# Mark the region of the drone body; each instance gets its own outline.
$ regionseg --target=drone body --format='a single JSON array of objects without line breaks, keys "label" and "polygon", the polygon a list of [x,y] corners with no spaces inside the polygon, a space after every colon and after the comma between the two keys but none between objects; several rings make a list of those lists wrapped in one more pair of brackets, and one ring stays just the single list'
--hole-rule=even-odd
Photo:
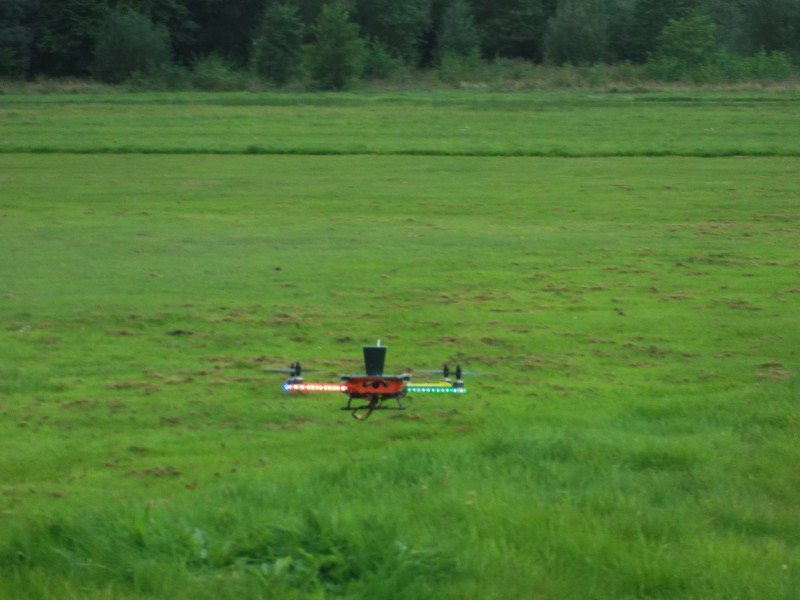
[{"label": "drone body", "polygon": [[[366,420],[374,410],[387,409],[402,410],[406,408],[402,403],[402,399],[409,393],[448,393],[463,394],[467,392],[462,380],[462,372],[459,365],[455,370],[456,380],[452,383],[449,377],[449,368],[446,364],[441,372],[443,377],[441,382],[422,384],[410,384],[411,375],[407,373],[396,375],[384,375],[384,367],[387,347],[382,345],[379,339],[375,346],[363,346],[365,374],[341,376],[340,382],[305,382],[302,376],[302,369],[299,362],[293,363],[288,370],[279,370],[291,376],[283,385],[284,391],[295,393],[341,393],[348,396],[347,404],[341,409],[351,411],[353,417],[359,420]],[[396,406],[386,405],[388,400],[396,400]]]}]

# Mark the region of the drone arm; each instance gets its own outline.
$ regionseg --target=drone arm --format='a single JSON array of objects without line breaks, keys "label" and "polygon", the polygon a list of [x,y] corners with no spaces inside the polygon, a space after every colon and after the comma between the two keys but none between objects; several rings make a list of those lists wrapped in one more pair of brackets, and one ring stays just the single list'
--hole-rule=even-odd
[{"label": "drone arm", "polygon": [[282,385],[285,392],[325,392],[346,393],[348,390],[348,385],[341,383],[309,382],[294,382],[290,380]]},{"label": "drone arm", "polygon": [[462,394],[467,393],[467,389],[463,385],[459,386],[449,384],[435,383],[423,384],[406,384],[403,389],[404,393],[429,393],[452,394]]}]

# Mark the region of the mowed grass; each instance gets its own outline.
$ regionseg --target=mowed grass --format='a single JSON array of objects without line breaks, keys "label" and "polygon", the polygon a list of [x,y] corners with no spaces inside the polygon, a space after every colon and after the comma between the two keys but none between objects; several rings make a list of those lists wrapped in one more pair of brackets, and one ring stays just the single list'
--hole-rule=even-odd
[{"label": "mowed grass", "polygon": [[501,156],[663,156],[800,155],[796,137],[800,127],[800,95],[795,91],[764,93],[755,92],[643,94],[621,93],[493,93],[291,94],[282,93],[58,95],[48,96],[0,95],[0,152],[142,153],[361,154],[396,154]]},{"label": "mowed grass", "polygon": [[[585,158],[414,156],[41,155],[0,155],[0,532],[0,596],[27,598],[295,597],[478,598],[793,598],[800,584],[800,451],[798,445],[799,160],[791,156]],[[365,423],[352,421],[336,396],[287,396],[266,368],[300,360],[326,378],[360,369],[360,346],[379,337],[389,346],[388,370],[436,367],[446,359],[492,375],[469,380],[465,397],[417,396],[406,412],[378,413]],[[511,143],[522,140],[512,123],[504,130]],[[754,116],[741,134],[761,131]],[[136,111],[124,118],[133,129]]]}]

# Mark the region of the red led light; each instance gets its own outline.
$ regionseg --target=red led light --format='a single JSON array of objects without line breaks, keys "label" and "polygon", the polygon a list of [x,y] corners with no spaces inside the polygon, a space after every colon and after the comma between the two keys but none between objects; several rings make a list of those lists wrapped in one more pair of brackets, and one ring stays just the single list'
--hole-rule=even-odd
[{"label": "red led light", "polygon": [[343,384],[333,383],[285,383],[283,389],[288,392],[347,392],[347,386]]}]

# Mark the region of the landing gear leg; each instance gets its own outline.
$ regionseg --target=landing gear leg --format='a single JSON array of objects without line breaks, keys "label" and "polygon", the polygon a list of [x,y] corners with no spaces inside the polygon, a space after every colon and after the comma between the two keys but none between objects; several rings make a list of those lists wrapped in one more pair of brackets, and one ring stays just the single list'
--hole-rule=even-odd
[{"label": "landing gear leg", "polygon": [[[351,414],[356,420],[363,421],[367,420],[379,403],[378,395],[371,395],[368,400],[368,404],[360,406],[354,408]],[[364,411],[364,414],[359,414],[359,411]]]}]

